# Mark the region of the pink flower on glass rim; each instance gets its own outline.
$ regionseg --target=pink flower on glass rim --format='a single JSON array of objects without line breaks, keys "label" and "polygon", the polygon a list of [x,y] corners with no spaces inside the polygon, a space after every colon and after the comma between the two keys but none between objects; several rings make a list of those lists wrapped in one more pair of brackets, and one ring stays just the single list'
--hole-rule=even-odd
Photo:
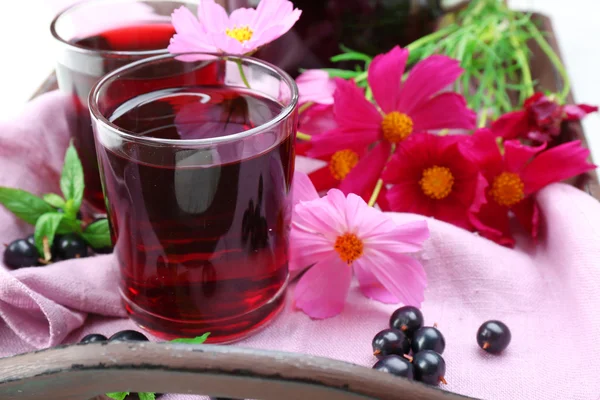
[{"label": "pink flower on glass rim", "polygon": [[504,150],[502,154],[496,140],[496,136],[487,129],[478,130],[469,140],[461,143],[461,147],[466,149],[477,162],[489,183],[486,193],[487,201],[476,214],[477,227],[481,235],[500,244],[512,247],[515,241],[510,231],[509,210],[533,238],[537,238],[540,215],[534,194],[550,183],[558,182],[596,168],[596,166],[588,162],[589,150],[582,147],[580,141],[572,141],[544,151],[545,145],[534,147],[523,145],[517,140],[504,141]]},{"label": "pink flower on glass rim", "polygon": [[301,201],[295,207],[292,223],[290,268],[293,273],[310,266],[297,283],[294,294],[295,306],[313,318],[327,318],[335,316],[343,310],[353,275],[357,277],[360,289],[365,296],[386,303],[401,303],[419,306],[423,300],[426,283],[426,275],[421,263],[404,253],[420,252],[423,242],[430,236],[425,220],[397,226],[389,216],[369,206],[358,195],[350,194],[346,197],[341,191],[332,188],[325,197],[307,201]]},{"label": "pink flower on glass rim", "polygon": [[[176,54],[191,52],[200,52],[223,53],[240,55],[252,53],[260,47],[273,41],[289,31],[299,18],[301,14],[300,9],[294,9],[292,2],[285,0],[261,0],[256,9],[250,8],[239,8],[235,10],[228,16],[224,8],[212,0],[199,0],[197,19],[187,7],[181,7],[172,13],[172,23],[176,31],[168,48],[169,52]],[[197,59],[194,55],[181,58],[189,61]]]},{"label": "pink flower on glass rim", "polygon": [[345,193],[359,193],[362,197],[366,193],[371,193],[385,166],[394,146],[402,142],[415,133],[445,129],[474,129],[476,116],[474,112],[467,108],[465,99],[459,94],[448,92],[441,93],[461,75],[462,71],[458,61],[441,55],[431,56],[414,65],[406,79],[402,82],[409,51],[396,46],[390,52],[376,56],[371,63],[368,70],[368,80],[376,105],[367,100],[362,90],[353,82],[336,79],[337,88],[334,94],[334,109],[337,128],[312,138],[309,156],[316,157],[343,151],[369,150],[368,154],[358,162],[339,184],[339,189]]},{"label": "pink flower on glass rim", "polygon": [[413,136],[399,145],[398,149],[388,164],[382,176],[385,183],[393,185],[388,189],[387,198],[390,209],[397,212],[406,212],[430,216],[469,230],[475,230],[474,215],[485,201],[485,189],[487,184],[477,165],[469,159],[458,145],[468,139],[469,135],[450,135],[442,136],[426,133],[420,133]]}]

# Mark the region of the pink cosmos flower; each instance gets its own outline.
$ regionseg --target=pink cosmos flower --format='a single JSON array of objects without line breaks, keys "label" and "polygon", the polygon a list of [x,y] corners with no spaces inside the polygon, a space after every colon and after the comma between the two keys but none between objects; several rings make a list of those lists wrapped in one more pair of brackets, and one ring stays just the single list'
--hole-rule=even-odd
[{"label": "pink cosmos flower", "polygon": [[581,104],[562,105],[541,93],[536,93],[529,98],[525,102],[522,110],[515,111],[504,114],[493,123],[491,127],[492,131],[498,136],[508,139],[522,138],[544,143],[552,140],[560,134],[563,122],[567,121],[580,120],[590,113],[598,111],[598,107]]},{"label": "pink cosmos flower", "polygon": [[[339,314],[343,309],[353,275],[357,277],[360,289],[365,296],[386,303],[401,303],[419,306],[423,300],[426,278],[424,269],[418,261],[404,254],[421,251],[423,242],[430,236],[425,220],[397,226],[388,215],[368,206],[358,195],[350,194],[346,197],[341,191],[332,188],[325,197],[306,201],[299,201],[294,210],[291,235],[291,253],[290,268],[293,273],[309,267],[297,284],[294,295],[296,306],[312,318],[328,318]],[[303,186],[307,186],[307,179],[304,175]],[[313,188],[312,197],[317,196]]]},{"label": "pink cosmos flower", "polygon": [[334,101],[333,94],[336,88],[334,80],[330,78],[328,73],[326,71],[313,69],[304,72],[296,78],[299,94],[299,104],[312,103],[327,105],[332,105]]},{"label": "pink cosmos flower", "polygon": [[[293,8],[293,4],[286,0],[261,0],[256,9],[248,8],[239,8],[235,10],[228,16],[224,8],[212,0],[200,0],[198,8],[198,19],[194,16],[188,8],[182,7],[174,11],[172,15],[172,23],[177,33],[173,37],[168,48],[169,52],[176,54],[190,52],[205,52],[235,54],[248,54],[278,38],[291,29],[301,15],[301,10]],[[189,56],[181,58],[190,61],[199,57]]]},{"label": "pink cosmos flower", "polygon": [[487,200],[476,214],[475,222],[480,233],[485,237],[505,246],[511,247],[516,243],[510,232],[509,211],[513,213],[517,220],[533,238],[537,239],[540,214],[534,194],[550,183],[558,182],[596,168],[596,166],[588,162],[589,150],[582,147],[580,141],[572,141],[544,151],[546,144],[536,147],[532,147],[521,144],[517,139],[504,142],[504,152],[502,153],[497,143],[495,134],[486,129],[478,130],[468,141],[463,142],[460,146],[470,153],[471,158],[475,159],[489,183],[486,193]]},{"label": "pink cosmos flower", "polygon": [[407,212],[429,216],[450,223],[468,230],[474,230],[474,215],[485,201],[485,189],[487,184],[477,165],[469,159],[458,145],[468,139],[469,135],[450,135],[442,136],[426,133],[414,135],[399,145],[398,150],[387,165],[382,177],[385,183],[393,185],[388,189],[387,198],[392,211]]},{"label": "pink cosmos flower", "polygon": [[458,61],[441,55],[430,56],[413,67],[407,79],[402,82],[409,51],[396,46],[388,53],[376,56],[370,64],[368,72],[368,81],[373,93],[376,105],[367,100],[362,90],[352,82],[336,79],[337,88],[334,94],[334,109],[337,128],[312,138],[308,156],[316,157],[334,153],[369,149],[369,153],[351,168],[339,185],[339,189],[345,193],[356,193],[362,196],[366,193],[371,193],[381,175],[394,146],[416,133],[445,129],[475,129],[476,114],[467,107],[464,99],[460,94],[448,92],[440,93],[455,81],[463,73]]}]

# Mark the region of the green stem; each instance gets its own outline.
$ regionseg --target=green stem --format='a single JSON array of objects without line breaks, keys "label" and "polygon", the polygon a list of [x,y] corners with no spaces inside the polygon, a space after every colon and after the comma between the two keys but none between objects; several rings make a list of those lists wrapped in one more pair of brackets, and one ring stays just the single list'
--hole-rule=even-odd
[{"label": "green stem", "polygon": [[448,33],[456,29],[457,25],[453,23],[452,25],[430,34],[419,39],[411,43],[404,48],[408,49],[410,53],[411,52],[419,48],[424,45],[444,36]]},{"label": "green stem", "polygon": [[369,198],[368,206],[373,207],[377,201],[378,198],[384,183],[382,179],[378,179],[377,183],[370,199]]},{"label": "green stem", "polygon": [[301,140],[310,141],[312,137],[311,135],[305,134],[301,132],[297,132],[296,135],[297,138]]},{"label": "green stem", "polygon": [[313,102],[308,102],[299,107],[298,112],[298,114],[304,113],[303,112],[315,103]]},{"label": "green stem", "polygon": [[355,83],[358,83],[367,79],[368,75],[368,71],[364,71],[364,72],[358,75],[354,78],[353,78]]},{"label": "green stem", "polygon": [[237,63],[241,78],[243,82],[248,89],[251,89],[250,85],[247,79],[244,71],[243,68],[241,59],[236,59],[236,63]]},{"label": "green stem", "polygon": [[560,74],[563,80],[563,88],[560,94],[560,99],[563,104],[566,100],[566,99],[569,94],[571,86],[569,77],[566,70],[564,65],[556,53],[549,44],[544,38],[541,33],[537,28],[534,23],[529,23],[527,28],[534,39],[550,60],[556,68]]},{"label": "green stem", "polygon": [[521,103],[532,95],[534,94],[534,86],[530,69],[529,62],[523,50],[523,44],[519,42],[515,33],[514,20],[515,19],[511,19],[510,22],[511,26],[509,36],[510,34],[510,42],[512,45],[521,70],[523,84],[525,85],[523,99],[521,99]]}]

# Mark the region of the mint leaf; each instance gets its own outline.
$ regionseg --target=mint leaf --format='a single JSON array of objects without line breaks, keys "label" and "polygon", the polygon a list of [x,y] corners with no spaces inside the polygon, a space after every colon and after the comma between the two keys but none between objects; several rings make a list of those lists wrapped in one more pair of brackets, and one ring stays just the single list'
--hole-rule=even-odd
[{"label": "mint leaf", "polygon": [[129,395],[129,392],[114,392],[112,393],[106,393],[105,395],[110,398],[116,400],[124,400],[127,395]]},{"label": "mint leaf", "polygon": [[30,224],[35,225],[39,217],[43,214],[49,212],[53,212],[54,208],[40,198],[28,192],[18,189],[0,187],[0,203],[19,218]]},{"label": "mint leaf", "polygon": [[201,344],[205,342],[210,334],[211,333],[205,333],[204,335],[193,338],[180,338],[172,340],[171,341],[171,342],[176,343],[199,344]]},{"label": "mint leaf", "polygon": [[147,392],[139,392],[138,395],[139,399],[142,400],[155,400],[155,393]]},{"label": "mint leaf", "polygon": [[51,212],[43,214],[39,217],[36,223],[34,235],[35,243],[39,253],[48,261],[49,260],[44,249],[43,239],[46,237],[50,247],[52,245],[57,229],[61,221],[64,217],[64,214],[56,212]]},{"label": "mint leaf", "polygon": [[81,228],[82,222],[74,217],[66,216],[61,221],[57,229],[56,233],[61,234],[74,233],[81,234]]},{"label": "mint leaf", "polygon": [[79,209],[82,203],[84,187],[84,178],[82,165],[72,142],[70,143],[65,155],[64,164],[60,181],[60,187],[66,200],[73,200],[73,207],[76,213]]},{"label": "mint leaf", "polygon": [[50,205],[55,208],[60,208],[64,209],[65,205],[65,201],[62,197],[58,195],[53,193],[48,193],[50,194],[46,194],[43,196],[43,200]]},{"label": "mint leaf", "polygon": [[108,221],[107,219],[102,219],[91,224],[86,228],[82,234],[85,241],[93,248],[98,249],[112,246],[111,238],[110,233]]}]

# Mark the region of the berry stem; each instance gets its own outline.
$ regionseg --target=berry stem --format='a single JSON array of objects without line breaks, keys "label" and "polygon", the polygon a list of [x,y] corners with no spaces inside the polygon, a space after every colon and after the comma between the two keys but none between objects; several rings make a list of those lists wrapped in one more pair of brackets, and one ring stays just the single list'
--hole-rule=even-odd
[{"label": "berry stem", "polygon": [[378,350],[375,350],[373,353],[374,356],[376,356],[382,353],[381,352],[378,348]]},{"label": "berry stem", "polygon": [[489,348],[490,347],[490,343],[488,342],[484,342],[482,348],[485,350]]},{"label": "berry stem", "polygon": [[413,357],[409,355],[405,354],[402,356],[410,362],[414,361],[413,360]]},{"label": "berry stem", "polygon": [[440,381],[442,384],[447,385],[447,381],[446,381],[445,377],[441,376],[443,377],[440,377]]}]

